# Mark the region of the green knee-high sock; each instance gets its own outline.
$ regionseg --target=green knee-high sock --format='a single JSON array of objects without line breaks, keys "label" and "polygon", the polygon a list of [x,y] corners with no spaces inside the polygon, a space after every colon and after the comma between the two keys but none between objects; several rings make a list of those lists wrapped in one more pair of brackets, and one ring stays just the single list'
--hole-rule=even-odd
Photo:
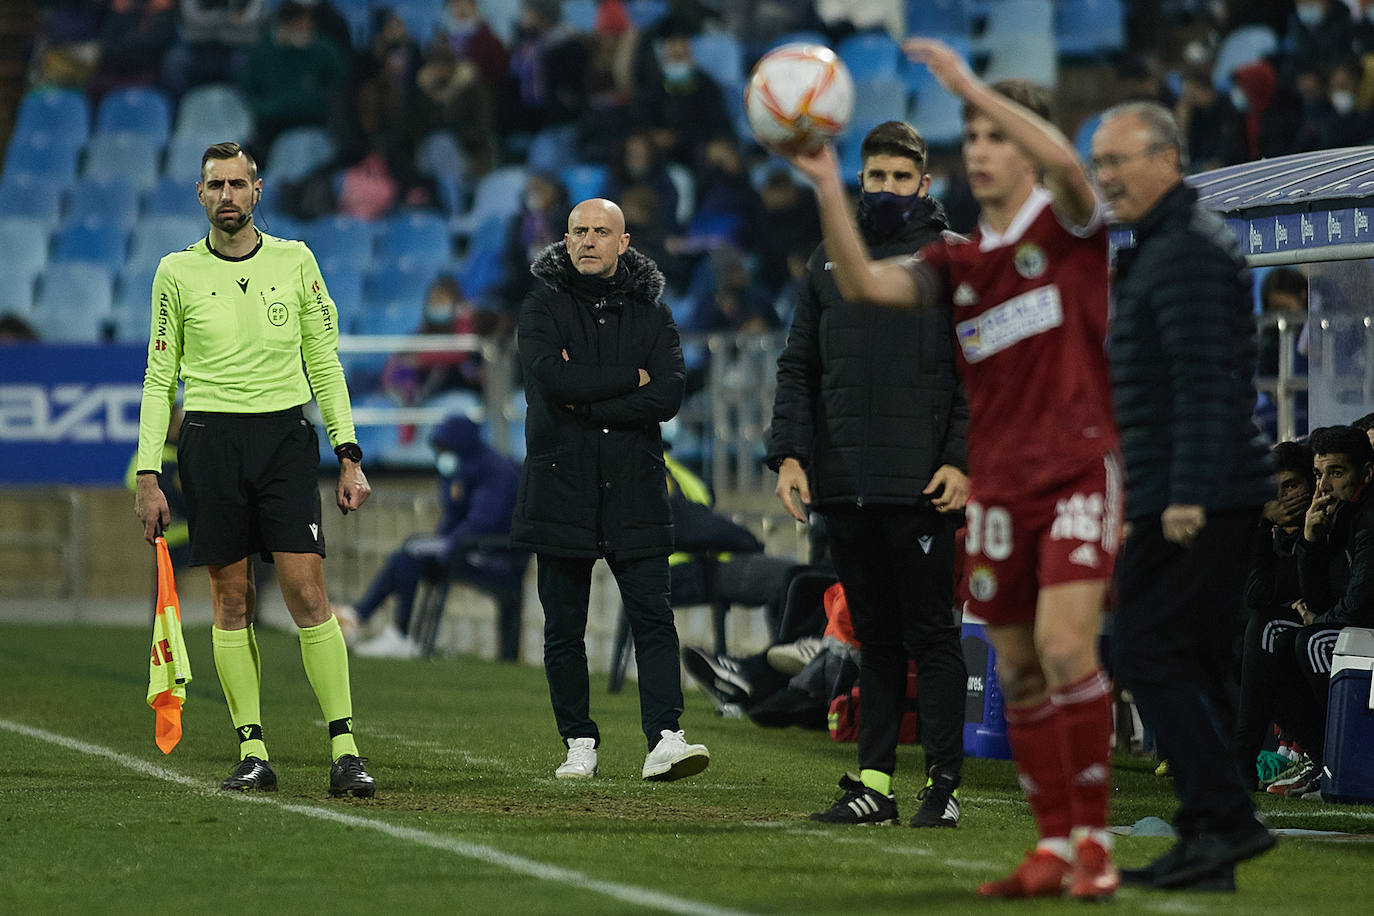
[{"label": "green knee-high sock", "polygon": [[240,759],[252,756],[265,760],[269,757],[263,738],[260,711],[260,671],[254,636],[250,627],[245,629],[231,630],[212,629],[213,652],[218,675],[239,741]]},{"label": "green knee-high sock", "polygon": [[300,628],[301,655],[308,678],[315,692],[330,733],[332,759],[336,760],[344,754],[358,755],[358,751],[352,732],[352,712],[350,682],[347,651],[342,631],[336,618],[332,614],[326,622],[317,626]]}]

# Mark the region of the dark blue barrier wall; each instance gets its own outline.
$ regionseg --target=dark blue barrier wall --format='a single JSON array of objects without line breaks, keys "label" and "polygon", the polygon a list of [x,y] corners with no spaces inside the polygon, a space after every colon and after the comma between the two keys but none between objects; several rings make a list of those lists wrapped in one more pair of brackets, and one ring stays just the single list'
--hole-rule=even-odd
[{"label": "dark blue barrier wall", "polygon": [[0,346],[0,484],[121,484],[137,443],[139,409],[146,349],[140,346],[74,346],[23,344]]}]

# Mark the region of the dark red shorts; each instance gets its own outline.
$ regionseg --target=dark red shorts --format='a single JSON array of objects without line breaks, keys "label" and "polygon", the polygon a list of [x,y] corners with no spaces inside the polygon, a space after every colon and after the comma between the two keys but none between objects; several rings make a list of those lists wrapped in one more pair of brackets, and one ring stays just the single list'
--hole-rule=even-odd
[{"label": "dark red shorts", "polygon": [[969,612],[993,625],[1028,624],[1034,622],[1039,591],[1045,587],[1083,581],[1110,580],[1120,540],[1122,493],[1119,460],[1115,454],[1106,454],[1101,464],[1057,489],[1030,497],[1016,497],[983,504],[976,496],[968,502],[965,547]]}]

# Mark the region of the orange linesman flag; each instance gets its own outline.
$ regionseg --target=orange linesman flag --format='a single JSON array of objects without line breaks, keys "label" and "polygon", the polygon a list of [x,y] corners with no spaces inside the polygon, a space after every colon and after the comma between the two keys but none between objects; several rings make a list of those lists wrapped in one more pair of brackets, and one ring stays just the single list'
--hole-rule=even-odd
[{"label": "orange linesman flag", "polygon": [[186,695],[186,685],[193,679],[182,633],[180,610],[170,554],[165,538],[160,535],[155,540],[158,581],[149,669],[148,705],[155,711],[155,741],[164,754],[169,754],[182,737],[181,714]]}]

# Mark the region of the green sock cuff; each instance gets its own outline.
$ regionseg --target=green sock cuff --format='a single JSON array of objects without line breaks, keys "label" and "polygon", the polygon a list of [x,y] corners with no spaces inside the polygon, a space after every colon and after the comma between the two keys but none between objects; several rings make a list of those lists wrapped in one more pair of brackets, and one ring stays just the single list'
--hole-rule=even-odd
[{"label": "green sock cuff", "polygon": [[860,773],[860,781],[867,787],[885,796],[891,794],[891,774],[871,769],[863,769]]},{"label": "green sock cuff", "polygon": [[224,648],[245,648],[251,646],[251,628],[228,630],[212,627],[212,646]]},{"label": "green sock cuff", "polygon": [[300,639],[303,644],[315,644],[327,641],[336,636],[342,640],[342,630],[336,618],[332,614],[325,622],[316,626],[299,628]]},{"label": "green sock cuff", "polygon": [[240,760],[253,756],[265,761],[269,759],[265,743],[259,739],[241,742],[239,747],[240,751]]}]

